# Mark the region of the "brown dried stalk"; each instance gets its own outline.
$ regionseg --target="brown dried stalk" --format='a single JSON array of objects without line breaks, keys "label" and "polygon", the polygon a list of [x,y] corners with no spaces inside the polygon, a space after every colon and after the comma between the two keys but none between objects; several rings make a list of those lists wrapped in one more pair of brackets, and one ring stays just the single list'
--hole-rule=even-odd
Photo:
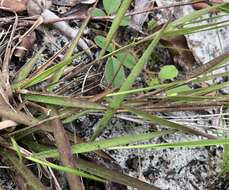
[{"label": "brown dried stalk", "polygon": [[[71,146],[67,135],[65,131],[62,123],[60,119],[55,119],[51,121],[51,124],[53,128],[53,131],[57,147],[60,154],[60,160],[62,161],[63,165],[67,167],[76,168],[76,163],[72,153],[71,152]],[[66,174],[68,183],[71,190],[83,190],[84,188],[82,183],[80,177],[73,175],[75,174],[70,174],[68,173]],[[57,114],[55,113],[54,113],[55,115]]]}]

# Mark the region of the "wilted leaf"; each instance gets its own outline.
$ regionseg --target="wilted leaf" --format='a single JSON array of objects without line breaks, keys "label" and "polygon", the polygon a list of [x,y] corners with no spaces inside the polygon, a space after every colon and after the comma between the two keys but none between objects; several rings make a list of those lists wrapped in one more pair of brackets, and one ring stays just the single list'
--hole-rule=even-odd
[{"label": "wilted leaf", "polygon": [[121,0],[103,0],[103,4],[104,8],[108,15],[113,14],[117,11],[120,6],[121,2]]},{"label": "wilted leaf", "polygon": [[[100,46],[98,47],[103,48],[105,44],[106,38],[103,36],[97,35],[99,36],[96,36],[94,40],[97,46]],[[112,44],[109,44],[108,49],[107,47],[107,51],[112,52],[113,51]]]},{"label": "wilted leaf", "polygon": [[106,16],[105,12],[102,10],[98,8],[97,8],[93,9],[93,11],[91,12],[91,16],[95,17],[102,16]]},{"label": "wilted leaf", "polygon": [[164,80],[168,79],[172,79],[176,77],[178,75],[178,71],[174,65],[165,65],[167,66],[163,66],[160,71],[159,76],[160,79]]},{"label": "wilted leaf", "polygon": [[118,60],[126,67],[130,69],[131,69],[135,66],[136,62],[136,60],[134,56],[130,53],[119,53],[116,55]]},{"label": "wilted leaf", "polygon": [[112,82],[113,87],[119,88],[123,83],[125,80],[125,76],[124,69],[120,62],[115,58],[109,58],[106,64],[105,69],[105,78],[108,83],[110,83]]}]

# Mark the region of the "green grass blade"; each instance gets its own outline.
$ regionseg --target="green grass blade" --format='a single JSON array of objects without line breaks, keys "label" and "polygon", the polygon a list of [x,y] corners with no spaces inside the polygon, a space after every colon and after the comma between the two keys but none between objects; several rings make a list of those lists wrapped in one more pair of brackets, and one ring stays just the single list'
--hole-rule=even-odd
[{"label": "green grass blade", "polygon": [[144,118],[144,119],[160,125],[169,127],[174,129],[181,130],[181,131],[193,134],[198,135],[211,139],[215,139],[216,137],[212,135],[205,133],[196,129],[190,128],[186,126],[172,122],[167,120],[154,115],[152,115],[148,113],[138,110],[135,109],[130,107],[125,107],[127,110],[135,114]]},{"label": "green grass blade", "polygon": [[105,43],[98,57],[99,58],[101,58],[105,53],[106,52],[109,45],[114,37],[115,34],[119,27],[120,23],[121,23],[124,16],[132,1],[133,0],[123,0],[123,1],[119,9],[115,18],[112,23],[111,27],[107,35]]},{"label": "green grass blade", "polygon": [[26,93],[22,96],[27,100],[28,100],[36,102],[43,103],[60,106],[73,107],[78,108],[93,109],[97,109],[102,110],[106,108],[100,105],[100,104],[89,102],[87,101],[74,98],[60,96],[50,95],[40,94]]},{"label": "green grass blade", "polygon": [[16,83],[12,85],[13,89],[17,90],[20,89],[29,87],[39,83],[46,79],[48,77],[49,77],[57,71],[67,65],[71,63],[74,58],[75,57],[70,57],[72,58],[66,59],[55,65],[49,68],[43,72],[36,75],[31,78],[26,79],[18,83]]},{"label": "green grass blade", "polygon": [[116,147],[107,148],[112,150],[121,149],[151,149],[158,148],[156,149],[180,148],[195,148],[211,146],[224,145],[229,145],[229,139],[227,138],[225,139],[212,139],[204,140],[192,141],[176,142],[170,143],[152,144],[132,145]]},{"label": "green grass blade", "polygon": [[16,170],[25,180],[28,186],[33,190],[46,190],[46,188],[32,172],[17,158],[14,154],[10,152],[5,150],[1,150],[1,155],[3,155],[5,159],[6,158],[10,165],[12,165]]},{"label": "green grass blade", "polygon": [[[168,134],[174,133],[175,131],[173,130],[169,130],[171,131],[166,131],[150,133],[137,135],[128,135],[105,140],[96,141],[85,143],[77,144],[72,146],[72,152],[76,154],[78,153],[82,153],[89,152],[101,149],[105,149],[109,147],[122,145],[131,143],[135,143],[135,142],[148,140],[153,138]],[[55,148],[55,150],[46,151],[38,153],[32,155],[32,157],[41,158],[45,158],[58,157],[58,152]]]},{"label": "green grass blade", "polygon": [[19,145],[17,143],[14,138],[11,137],[11,139],[12,145],[17,154],[19,158],[20,162],[22,162],[22,154],[21,154]]},{"label": "green grass blade", "polygon": [[33,157],[27,157],[27,159],[34,162],[43,165],[41,166],[46,166],[54,169],[68,173],[74,174],[78,176],[84,177],[90,179],[96,180],[97,181],[104,182],[104,180],[98,177],[94,176],[90,174],[88,174],[78,169],[68,168],[70,167],[65,167],[60,165],[54,164],[50,162],[43,160],[38,159]]},{"label": "green grass blade", "polygon": [[[136,178],[131,177],[124,174],[118,171],[112,170],[109,169],[103,166],[95,164],[95,163],[76,158],[76,162],[77,162],[79,166],[78,170],[79,169],[83,171],[106,180],[114,182],[128,186],[143,190],[160,190],[156,187],[154,187],[154,186],[147,183],[141,181]],[[28,146],[33,147],[31,148],[35,151],[43,151],[44,148],[46,150],[50,148],[37,143],[34,143],[34,141],[28,143],[28,138],[27,140],[23,140],[23,145],[24,143]]]},{"label": "green grass blade", "polygon": [[35,54],[33,58],[23,65],[18,72],[17,72],[14,80],[13,83],[16,83],[23,80],[28,76],[31,71],[33,67],[36,63],[37,61],[40,57],[45,48],[44,47],[42,48]]},{"label": "green grass blade", "polygon": [[64,124],[73,122],[75,120],[87,114],[92,112],[96,112],[96,110],[84,110],[86,111],[81,111],[71,115],[71,116],[68,117],[63,120],[63,122]]},{"label": "green grass blade", "polygon": [[[63,60],[69,60],[72,56],[74,53],[74,51],[77,45],[78,44],[82,34],[83,34],[84,31],[91,17],[90,14],[89,14],[87,18],[82,25],[79,30],[76,36],[71,43],[70,47],[68,48],[66,52]],[[64,72],[64,70],[66,66],[65,66],[60,69],[52,76],[51,83],[52,84],[54,83],[55,84],[59,81]],[[51,85],[47,90],[51,92],[54,86],[55,85]]]},{"label": "green grass blade", "polygon": [[203,15],[207,14],[211,11],[221,7],[225,5],[227,3],[222,3],[224,4],[220,4],[213,6],[203,9],[196,11],[195,11],[192,13],[178,19],[173,22],[168,26],[171,27],[178,27],[184,24],[187,24],[189,22],[193,22],[194,19],[198,19],[202,17]]}]

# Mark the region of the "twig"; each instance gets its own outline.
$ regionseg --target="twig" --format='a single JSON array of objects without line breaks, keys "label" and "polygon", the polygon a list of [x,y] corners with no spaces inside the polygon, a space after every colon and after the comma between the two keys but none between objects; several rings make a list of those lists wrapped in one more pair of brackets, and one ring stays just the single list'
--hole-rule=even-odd
[{"label": "twig", "polygon": [[[72,39],[74,39],[79,31],[78,29],[74,29],[67,24],[66,22],[62,21],[52,24],[55,26],[53,27],[55,27],[63,33],[68,37]],[[50,19],[59,19],[59,17],[54,13],[47,9],[46,9],[42,12],[41,16],[43,17],[44,21],[44,22]],[[81,38],[78,43],[79,47],[81,47],[92,59],[92,54],[85,41]]]}]

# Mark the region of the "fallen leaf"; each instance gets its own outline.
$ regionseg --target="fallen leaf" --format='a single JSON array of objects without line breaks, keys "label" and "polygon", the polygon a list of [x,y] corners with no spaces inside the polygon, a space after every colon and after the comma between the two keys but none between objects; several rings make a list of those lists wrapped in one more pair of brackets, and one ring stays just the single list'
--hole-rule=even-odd
[{"label": "fallen leaf", "polygon": [[163,43],[171,48],[169,50],[173,58],[174,63],[180,66],[183,70],[187,72],[191,70],[192,70],[193,66],[194,66],[198,63],[195,60],[195,59],[192,52],[189,48],[187,44],[186,38],[183,36],[178,36],[176,37],[163,39],[162,42]]},{"label": "fallen leaf", "polygon": [[27,7],[27,0],[0,0],[0,5],[1,7],[5,7],[12,10],[12,11],[19,12],[26,11]]},{"label": "fallen leaf", "polygon": [[16,49],[14,53],[15,56],[21,58],[23,58],[29,49],[32,48],[33,45],[36,39],[36,35],[34,31],[30,33],[23,38],[20,44]]}]

